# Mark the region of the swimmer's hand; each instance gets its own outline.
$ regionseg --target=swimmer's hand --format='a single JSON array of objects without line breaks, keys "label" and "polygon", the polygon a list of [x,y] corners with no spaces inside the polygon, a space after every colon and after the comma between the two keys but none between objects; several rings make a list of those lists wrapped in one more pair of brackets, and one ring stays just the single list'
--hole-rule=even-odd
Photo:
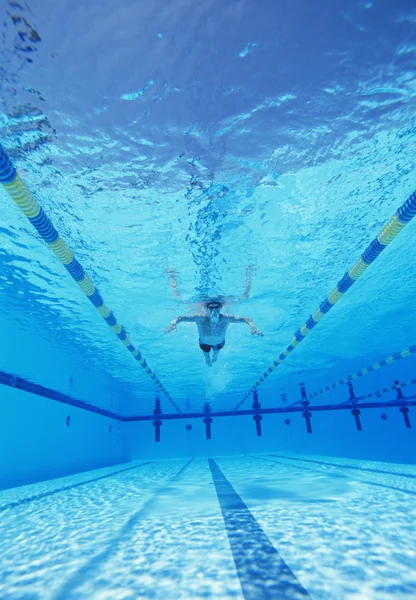
[{"label": "swimmer's hand", "polygon": [[251,318],[247,317],[237,317],[231,316],[227,318],[232,322],[243,322],[247,324],[250,328],[252,336],[253,335],[257,335],[261,337],[263,337],[263,333],[257,328]]},{"label": "swimmer's hand", "polygon": [[264,335],[257,327],[253,326],[251,328],[251,333],[252,335],[256,335],[262,337]]},{"label": "swimmer's hand", "polygon": [[176,326],[178,321],[178,318],[175,318],[165,330],[165,334],[167,334],[174,330],[176,330]]}]

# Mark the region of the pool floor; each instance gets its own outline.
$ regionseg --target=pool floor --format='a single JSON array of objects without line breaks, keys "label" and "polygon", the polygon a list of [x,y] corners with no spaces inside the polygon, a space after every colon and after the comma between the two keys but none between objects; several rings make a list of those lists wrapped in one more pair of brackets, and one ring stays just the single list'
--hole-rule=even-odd
[{"label": "pool floor", "polygon": [[332,457],[272,454],[250,456],[203,458],[151,462],[144,460],[0,492],[0,596],[2,600],[37,599],[233,598],[294,600],[311,597],[317,600],[408,599],[416,597],[416,466],[342,459]]}]

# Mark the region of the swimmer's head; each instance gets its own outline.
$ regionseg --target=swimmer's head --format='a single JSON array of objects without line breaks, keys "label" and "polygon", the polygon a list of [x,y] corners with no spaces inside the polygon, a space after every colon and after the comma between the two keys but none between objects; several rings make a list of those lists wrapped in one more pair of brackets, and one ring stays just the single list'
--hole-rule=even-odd
[{"label": "swimmer's head", "polygon": [[222,303],[216,300],[211,300],[206,303],[206,308],[208,313],[208,317],[213,324],[214,322],[214,324],[219,322],[220,312],[222,308]]}]

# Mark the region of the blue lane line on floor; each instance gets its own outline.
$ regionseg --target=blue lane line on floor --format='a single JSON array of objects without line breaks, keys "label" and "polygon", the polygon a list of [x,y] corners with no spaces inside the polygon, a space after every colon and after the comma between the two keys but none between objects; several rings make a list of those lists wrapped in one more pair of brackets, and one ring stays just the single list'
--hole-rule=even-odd
[{"label": "blue lane line on floor", "polygon": [[414,479],[416,479],[416,475],[412,474],[393,472],[395,471],[386,471],[378,469],[374,469],[365,467],[361,467],[349,465],[344,465],[332,463],[328,463],[323,461],[319,461],[308,459],[303,458],[291,457],[283,455],[278,455],[270,454],[270,456],[292,460],[301,460],[305,462],[315,463],[317,464],[346,469],[359,470],[357,471],[370,472],[380,474],[391,475]]},{"label": "blue lane line on floor", "polygon": [[0,513],[8,509],[15,508],[31,502],[45,498],[56,494],[65,491],[71,490],[87,484],[102,480],[119,474],[128,471],[150,464],[153,461],[149,461],[135,466],[123,469],[104,475],[91,479],[74,484],[61,487],[54,490],[49,491],[45,492],[13,502],[0,506]]},{"label": "blue lane line on floor", "polygon": [[301,585],[291,570],[281,557],[278,552],[247,507],[213,459],[208,460],[222,513],[229,541],[244,597],[247,600],[294,600],[310,598],[309,594]]},{"label": "blue lane line on floor", "polygon": [[[409,490],[388,485],[375,482],[368,481],[360,479],[356,479],[354,480],[366,485],[375,486],[411,495],[416,495],[416,491]],[[294,467],[301,470],[305,470],[310,472],[313,471],[320,473],[321,475],[325,475],[329,477],[335,477],[347,479],[351,479],[353,478],[344,474],[325,471],[321,469],[314,467],[307,467],[296,464],[295,463]],[[269,462],[279,465],[282,465],[291,468],[290,464],[284,462],[268,459],[262,457],[251,455],[252,458]],[[301,461],[303,459],[293,459]],[[275,456],[274,454],[269,456]]]},{"label": "blue lane line on floor", "polygon": [[[136,527],[152,513],[152,507],[157,499],[162,495],[169,493],[171,484],[178,480],[187,467],[195,460],[191,458],[149,498],[145,502],[142,507],[131,515],[116,535],[111,540],[106,547],[84,564],[74,573],[70,577],[53,597],[53,600],[67,600],[75,595],[75,591],[87,581],[92,581],[96,574],[105,572],[104,566],[106,562],[124,546],[126,542],[134,533]],[[142,568],[142,574],[147,573],[148,575],[149,566],[145,563]],[[155,597],[157,597],[157,573],[154,574],[155,584]],[[140,567],[136,565],[135,570],[135,574],[137,577]],[[153,532],[151,526],[147,532],[149,535]],[[100,588],[97,592],[97,598],[99,592],[103,590]],[[163,521],[158,522],[163,526]],[[153,576],[152,572],[149,576]]]}]

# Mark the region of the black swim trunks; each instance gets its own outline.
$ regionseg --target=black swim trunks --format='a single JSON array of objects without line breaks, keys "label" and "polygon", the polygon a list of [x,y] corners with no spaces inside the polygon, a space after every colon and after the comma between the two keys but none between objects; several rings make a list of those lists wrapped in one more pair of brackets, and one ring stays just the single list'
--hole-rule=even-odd
[{"label": "black swim trunks", "polygon": [[219,344],[215,345],[210,345],[202,343],[200,339],[199,341],[199,344],[201,349],[205,352],[209,353],[211,349],[215,351],[218,351],[223,348],[225,344],[225,340]]}]

